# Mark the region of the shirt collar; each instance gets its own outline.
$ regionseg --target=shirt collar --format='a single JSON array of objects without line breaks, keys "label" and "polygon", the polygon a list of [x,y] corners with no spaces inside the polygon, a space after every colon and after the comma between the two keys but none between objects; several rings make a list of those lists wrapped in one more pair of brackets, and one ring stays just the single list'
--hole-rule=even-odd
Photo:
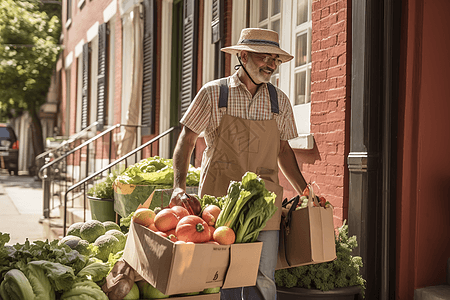
[{"label": "shirt collar", "polygon": [[[247,88],[244,83],[242,83],[238,76],[238,71],[237,71],[232,75],[230,77],[230,87],[239,87],[237,86],[241,85],[246,88]],[[268,85],[265,83],[263,83],[263,87],[265,87]]]}]

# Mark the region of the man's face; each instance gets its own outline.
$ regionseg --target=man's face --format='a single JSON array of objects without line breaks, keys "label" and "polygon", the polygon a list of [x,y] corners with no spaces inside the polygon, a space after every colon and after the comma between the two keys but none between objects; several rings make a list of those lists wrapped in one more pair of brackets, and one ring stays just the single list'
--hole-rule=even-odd
[{"label": "man's face", "polygon": [[282,62],[278,59],[278,55],[274,54],[264,53],[259,53],[249,52],[243,51],[242,55],[244,59],[245,54],[247,59],[246,69],[250,75],[256,83],[268,83],[272,75],[278,66]]}]

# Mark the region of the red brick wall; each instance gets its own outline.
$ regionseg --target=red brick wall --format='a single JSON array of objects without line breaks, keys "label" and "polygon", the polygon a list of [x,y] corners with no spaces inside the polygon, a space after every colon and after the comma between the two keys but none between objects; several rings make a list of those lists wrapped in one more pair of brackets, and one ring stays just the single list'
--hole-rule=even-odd
[{"label": "red brick wall", "polygon": [[[347,218],[348,194],[348,176],[346,160],[349,151],[348,147],[349,143],[350,97],[350,76],[351,48],[350,39],[351,17],[350,0],[317,0],[312,2],[312,39],[311,58],[312,62],[311,79],[311,131],[314,135],[315,146],[313,150],[295,150],[296,157],[303,174],[307,182],[316,182],[319,187],[318,192],[334,205],[335,225],[341,225],[342,221]],[[297,194],[282,175],[280,179],[285,188],[284,197],[290,198]]]}]

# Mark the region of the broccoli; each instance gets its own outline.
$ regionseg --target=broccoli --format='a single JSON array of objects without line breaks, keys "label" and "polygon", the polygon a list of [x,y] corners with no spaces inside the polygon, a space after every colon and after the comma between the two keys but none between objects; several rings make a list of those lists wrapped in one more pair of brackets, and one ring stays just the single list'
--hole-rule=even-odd
[{"label": "broccoli", "polygon": [[297,284],[298,279],[296,276],[289,272],[289,269],[284,269],[280,270],[275,271],[275,281],[278,286],[284,286],[288,288],[289,288],[293,287],[298,285]]}]

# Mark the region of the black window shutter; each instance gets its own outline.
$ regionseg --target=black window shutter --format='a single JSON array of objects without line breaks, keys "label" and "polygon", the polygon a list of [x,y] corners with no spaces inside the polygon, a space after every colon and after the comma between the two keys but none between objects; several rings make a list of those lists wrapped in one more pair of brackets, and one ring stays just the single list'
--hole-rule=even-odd
[{"label": "black window shutter", "polygon": [[81,125],[81,129],[85,129],[88,125],[89,119],[88,113],[89,103],[89,90],[90,56],[90,50],[89,43],[83,44],[82,63],[83,67],[82,74],[82,94]]},{"label": "black window shutter", "polygon": [[215,44],[215,48],[214,52],[216,64],[215,66],[214,75],[215,79],[217,79],[225,76],[225,55],[220,49],[224,47],[225,40],[224,37],[224,20],[225,14],[224,5],[224,0],[213,0],[212,5],[212,15],[211,26],[212,28],[211,43]]},{"label": "black window shutter", "polygon": [[224,11],[222,10],[224,9],[223,5],[223,1],[219,0],[213,0],[212,3],[212,19],[211,23],[212,31],[212,38],[211,43],[216,43],[222,39],[224,33],[223,26]]},{"label": "black window shutter", "polygon": [[197,64],[197,51],[198,5],[198,0],[184,0],[183,21],[183,38],[182,63],[181,86],[180,100],[181,106],[180,113],[182,117],[187,110],[196,92]]},{"label": "black window shutter", "polygon": [[97,108],[97,123],[98,121],[97,130],[102,131],[107,120],[105,119],[107,112],[107,83],[106,79],[107,65],[107,50],[108,34],[107,23],[104,23],[99,26],[99,30],[98,35],[99,35],[98,58],[98,73],[97,82],[98,80],[97,97],[98,101]]},{"label": "black window shutter", "polygon": [[155,133],[155,104],[156,78],[155,74],[156,70],[155,49],[156,47],[155,30],[156,13],[155,6],[155,0],[143,0],[144,8],[144,29],[143,52],[143,79],[142,102],[142,135],[149,135]]}]

